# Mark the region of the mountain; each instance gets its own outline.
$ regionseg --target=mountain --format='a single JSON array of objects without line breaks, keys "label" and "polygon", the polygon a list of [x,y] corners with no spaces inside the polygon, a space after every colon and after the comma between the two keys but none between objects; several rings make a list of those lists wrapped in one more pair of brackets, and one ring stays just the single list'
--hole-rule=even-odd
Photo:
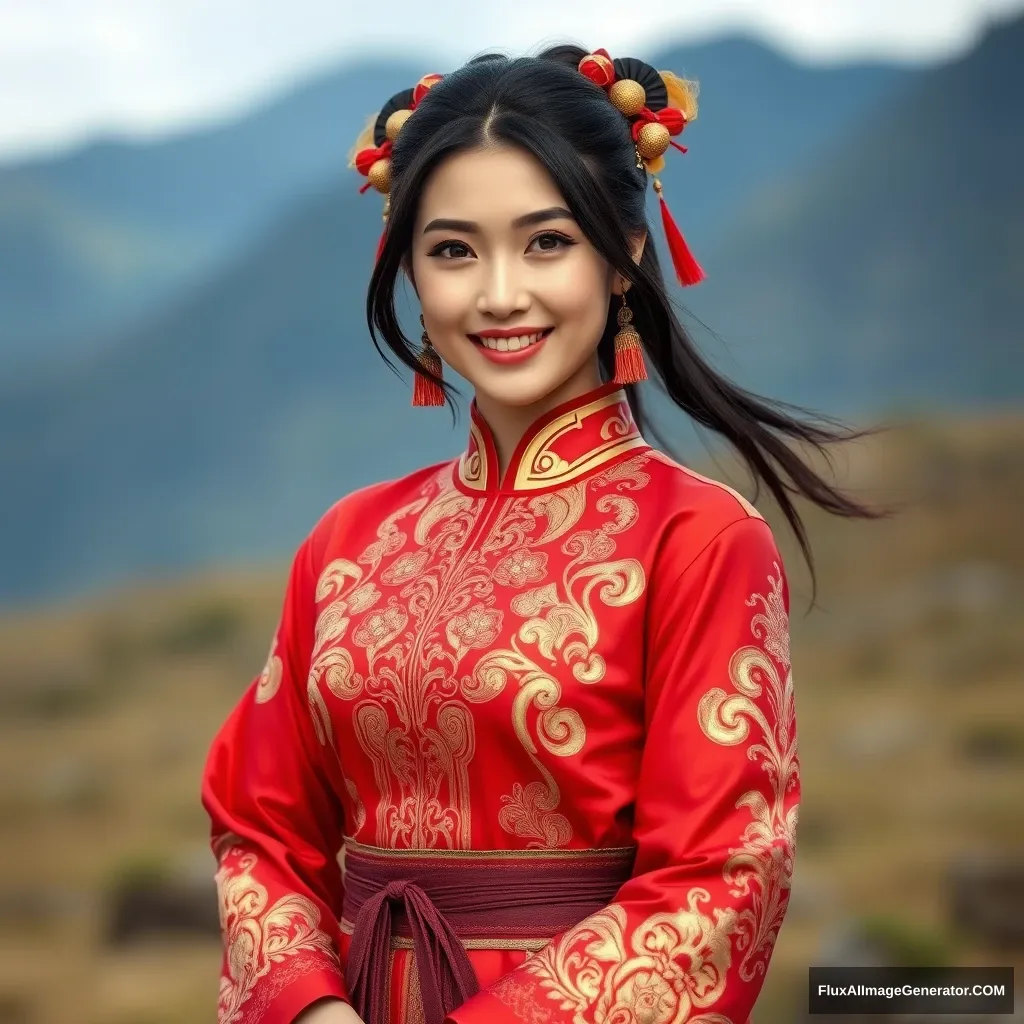
[{"label": "mountain", "polygon": [[686,128],[684,142],[691,152],[668,160],[663,180],[673,188],[671,207],[680,209],[685,220],[687,236],[702,246],[716,237],[726,219],[756,189],[768,183],[783,182],[847,136],[853,124],[876,111],[923,73],[919,68],[883,63],[860,63],[830,67],[812,67],[796,63],[750,38],[733,37],[696,47],[672,49],[657,57],[656,66],[699,81],[699,118]]},{"label": "mountain", "polygon": [[347,489],[448,456],[463,440],[452,441],[451,419],[445,412],[407,409],[409,391],[378,359],[363,324],[364,294],[380,224],[380,201],[359,195],[348,181],[308,200],[288,222],[270,234],[249,258],[183,303],[66,374],[17,384],[0,381],[0,476],[13,484],[0,505],[0,559],[4,597],[74,591],[86,584],[110,583],[142,567],[173,567],[210,558],[249,560],[286,547]]},{"label": "mountain", "polygon": [[244,250],[294,204],[338,174],[358,130],[383,100],[419,77],[419,71],[396,61],[357,63],[315,78],[239,118],[154,142],[100,140],[55,158],[37,159],[0,168],[0,366],[51,361],[101,345],[111,331],[150,310],[177,291],[201,282]]},{"label": "mountain", "polygon": [[926,400],[933,403],[986,404],[1019,400],[1024,392],[1024,157],[1021,110],[1024,105],[1024,16],[992,28],[970,55],[923,75],[866,121],[851,126],[838,146],[791,178],[763,187],[736,215],[706,259],[710,281],[692,299],[694,311],[732,342],[733,356],[751,382],[784,376],[788,395],[797,401],[843,407],[854,396],[874,393],[880,400]]},{"label": "mountain", "polygon": [[[306,198],[233,265],[70,368],[0,383],[0,477],[11,483],[0,509],[0,598],[10,601],[72,593],[144,572],[287,553],[330,503],[351,489],[454,454],[462,445],[464,424],[453,433],[445,412],[408,408],[408,389],[383,367],[366,336],[363,293],[380,224],[378,197],[359,194],[351,172]],[[908,150],[903,162],[893,162],[891,193],[881,167],[874,178],[847,177],[833,206],[859,208],[861,228],[901,216],[887,204],[903,200],[902,174],[949,159],[949,138],[914,134],[918,107],[948,103],[949,76],[986,79],[985,61],[974,60],[911,75],[858,110],[810,121],[819,141],[803,143],[800,169],[785,165],[798,144],[782,125],[813,105],[806,95],[785,106],[757,73],[717,118],[723,134],[716,143],[712,100],[690,132],[688,158],[671,161],[665,180],[672,204],[713,275],[687,302],[720,303],[726,338],[752,336],[777,314],[773,306],[745,290],[752,267],[795,255],[765,248],[759,261],[744,256],[742,224],[758,244],[767,244],[765,197],[797,180],[798,198],[809,202],[853,155],[870,151],[882,126]],[[768,358],[754,353],[738,369],[760,392],[785,398],[833,385],[829,362],[796,373],[821,336],[777,329]],[[730,248],[711,248],[712,221],[692,230],[699,209],[684,202],[699,173],[712,174],[716,163],[739,191],[719,211],[736,219]],[[883,368],[877,379],[852,381],[841,397],[862,412],[893,402],[929,396],[932,380],[904,378]],[[943,176],[933,235],[952,230],[958,194],[978,191],[977,183]],[[743,131],[767,111],[779,120],[774,150],[761,135],[744,142],[747,167],[732,166]],[[963,82],[960,124],[986,115],[972,107],[988,90]],[[714,95],[714,69],[667,59],[661,64],[701,76],[707,98]],[[825,232],[833,258],[846,253],[847,237]],[[793,273],[821,273],[821,253],[809,264],[795,262]],[[985,154],[978,152],[962,173],[983,173]],[[892,309],[901,310],[898,279],[890,277]],[[989,146],[986,133],[971,133],[972,146]],[[980,275],[993,269],[972,249]],[[1019,80],[1011,60],[1005,87]],[[932,305],[940,312],[947,296],[936,293]],[[902,356],[896,348],[888,353],[895,368]],[[787,228],[785,216],[773,222],[776,232]],[[984,45],[1001,49],[997,32]],[[852,290],[843,310],[860,301]],[[812,291],[799,279],[792,288]]]},{"label": "mountain", "polygon": [[[317,78],[240,118],[155,142],[101,141],[59,157],[0,168],[0,367],[40,365],[94,350],[116,333],[197,285],[238,257],[297,202],[342,173],[350,145],[370,113],[427,69],[384,60],[348,66]],[[705,110],[688,132],[695,147],[684,171],[673,171],[701,201],[687,211],[689,228],[698,239],[712,234],[718,221],[756,182],[788,173],[840,132],[843,122],[876,105],[912,72],[901,67],[865,65],[830,70],[798,66],[751,40],[733,38],[700,46],[673,49],[657,57],[657,65],[699,77],[705,86]]]}]

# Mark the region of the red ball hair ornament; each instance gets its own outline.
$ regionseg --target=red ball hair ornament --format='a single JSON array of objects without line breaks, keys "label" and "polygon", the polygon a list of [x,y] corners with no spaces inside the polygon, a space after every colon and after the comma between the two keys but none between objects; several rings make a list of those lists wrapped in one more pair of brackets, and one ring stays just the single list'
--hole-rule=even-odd
[{"label": "red ball hair ornament", "polygon": [[[694,96],[680,79],[668,72],[661,73],[636,59],[613,60],[605,49],[600,49],[583,57],[578,66],[579,72],[604,90],[612,103],[629,122],[639,165],[653,175],[663,164],[662,157],[670,146],[685,154],[687,148],[673,141],[672,137],[679,135],[696,112]],[[659,200],[662,222],[677,279],[681,286],[691,286],[705,279],[704,272],[690,250],[664,198],[661,182],[653,176],[653,186]]]}]

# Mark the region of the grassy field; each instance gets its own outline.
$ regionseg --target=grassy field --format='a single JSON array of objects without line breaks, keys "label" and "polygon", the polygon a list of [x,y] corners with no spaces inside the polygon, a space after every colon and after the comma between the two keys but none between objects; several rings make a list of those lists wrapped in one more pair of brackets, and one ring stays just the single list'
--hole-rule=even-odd
[{"label": "grassy field", "polygon": [[[838,480],[868,502],[898,503],[903,510],[887,522],[849,523],[806,512],[818,573],[817,606],[809,613],[810,583],[788,532],[771,513],[791,577],[793,652],[804,791],[793,902],[759,1006],[757,1024],[794,1019],[809,965],[842,922],[868,921],[906,946],[960,963],[1024,963],[1024,953],[987,947],[957,931],[949,917],[946,871],[958,854],[979,849],[1020,854],[1024,849],[1024,495],[1024,417],[952,423],[912,423],[836,453]],[[77,605],[0,619],[0,824],[0,1022],[80,1024],[182,1024],[213,1019],[220,948],[216,940],[147,942],[118,950],[104,941],[110,888],[132,873],[183,868],[212,872],[198,792],[202,763],[213,732],[263,662],[278,611],[284,566],[262,572],[216,574],[93,598]],[[728,465],[701,469],[726,479]]]}]

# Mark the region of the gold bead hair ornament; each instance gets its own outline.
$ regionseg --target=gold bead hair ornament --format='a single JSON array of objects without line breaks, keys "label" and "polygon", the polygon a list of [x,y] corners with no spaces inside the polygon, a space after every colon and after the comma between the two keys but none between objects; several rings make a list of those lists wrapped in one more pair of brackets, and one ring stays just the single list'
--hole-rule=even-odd
[{"label": "gold bead hair ornament", "polygon": [[[439,73],[422,77],[414,88],[395,95],[370,122],[355,144],[348,164],[368,179],[360,189],[361,194],[372,187],[385,197],[383,214],[384,228],[381,234],[376,256],[379,261],[386,239],[391,187],[391,156],[394,143],[403,127],[431,88],[443,77]],[[421,315],[420,320],[423,329],[420,352],[418,358],[419,367],[415,373],[412,402],[416,406],[442,406],[445,401],[444,391],[437,381],[442,377],[443,366],[429,339]]]},{"label": "gold bead hair ornament", "polygon": [[372,187],[386,198],[383,214],[385,225],[377,251],[378,260],[385,240],[391,185],[391,171],[390,166],[393,144],[402,128],[429,90],[443,77],[439,74],[431,74],[422,78],[413,89],[406,90],[393,97],[372,120],[357,140],[350,157],[349,166],[354,168],[368,180],[360,189],[361,193]]},{"label": "gold bead hair ornament", "polygon": [[612,103],[626,118],[630,124],[637,155],[637,165],[652,175],[654,190],[658,197],[663,225],[677,279],[682,286],[695,285],[706,278],[704,272],[693,256],[665,201],[661,183],[655,175],[664,168],[664,155],[671,146],[684,153],[686,148],[672,141],[697,114],[695,83],[686,81],[669,72],[660,72],[636,58],[612,59],[606,50],[600,49],[584,57],[579,64],[579,72],[604,90]]}]

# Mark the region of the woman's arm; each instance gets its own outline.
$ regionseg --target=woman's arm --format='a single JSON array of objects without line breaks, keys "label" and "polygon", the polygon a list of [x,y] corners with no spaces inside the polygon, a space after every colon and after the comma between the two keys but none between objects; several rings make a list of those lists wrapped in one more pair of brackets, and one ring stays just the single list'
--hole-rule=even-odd
[{"label": "woman's arm", "polygon": [[634,830],[638,853],[633,876],[620,890],[612,904],[558,936],[514,971],[449,1015],[456,1024],[508,1024],[521,1019],[567,1024],[625,1019],[671,1024],[744,1024],[757,999],[786,909],[793,866],[799,784],[788,625],[789,596],[781,561],[768,525],[755,514],[726,525],[694,559],[668,547],[650,581],[645,710],[647,733],[636,798]]},{"label": "woman's arm", "polygon": [[[224,946],[217,1020],[224,1024],[291,1024],[302,1011],[325,996],[344,1001],[348,996],[338,958],[338,920],[342,899],[342,878],[337,856],[343,838],[344,814],[338,795],[343,784],[333,750],[318,743],[307,703],[306,689],[315,625],[315,571],[310,539],[306,539],[293,560],[278,630],[263,673],[254,681],[214,739],[203,778],[203,802],[211,818],[214,853],[218,862],[217,881]],[[324,1020],[351,1021],[338,1007]]]},{"label": "woman's arm", "polygon": [[328,999],[319,1001],[301,1013],[295,1020],[295,1024],[363,1024],[361,1019],[350,1005],[335,999]]}]

